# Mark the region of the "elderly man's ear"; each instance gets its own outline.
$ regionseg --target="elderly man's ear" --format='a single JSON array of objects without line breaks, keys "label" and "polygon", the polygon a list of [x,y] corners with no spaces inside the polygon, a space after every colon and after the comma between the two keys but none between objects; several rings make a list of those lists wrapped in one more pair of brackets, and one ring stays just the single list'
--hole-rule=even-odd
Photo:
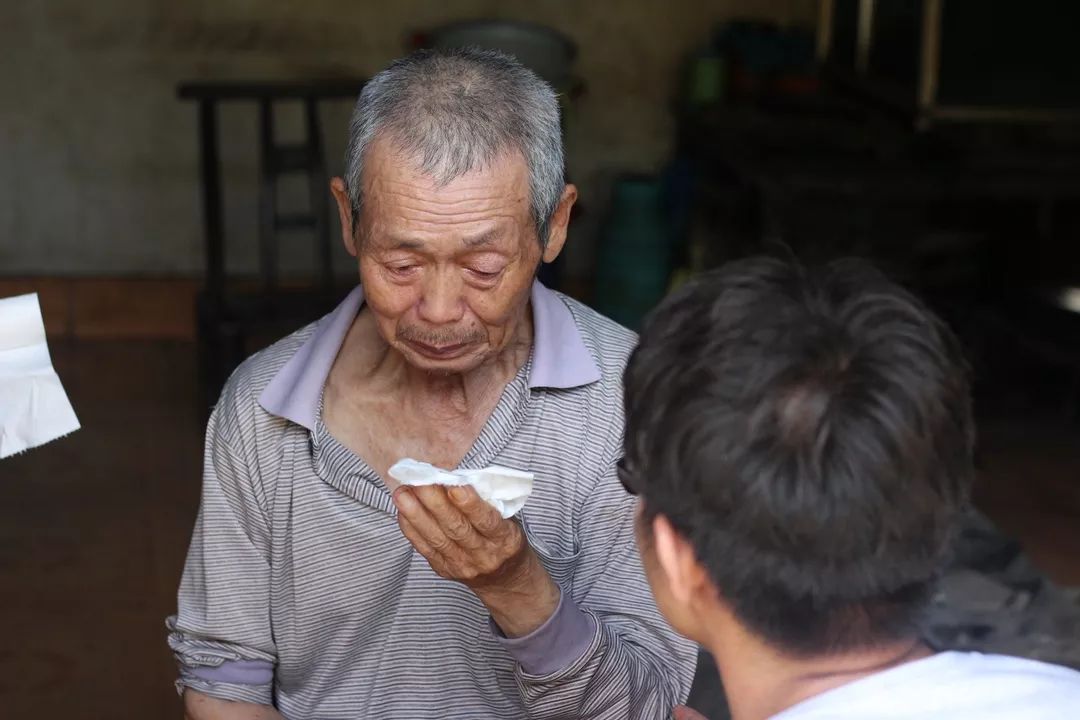
[{"label": "elderly man's ear", "polygon": [[344,179],[340,177],[333,177],[330,183],[330,188],[338,207],[343,243],[346,249],[354,258],[357,254],[356,239],[353,230],[352,208],[346,187]]},{"label": "elderly man's ear", "polygon": [[549,224],[548,238],[543,255],[543,262],[552,263],[562,251],[567,237],[567,230],[572,208],[577,199],[578,193],[576,187],[572,184],[567,184]]}]

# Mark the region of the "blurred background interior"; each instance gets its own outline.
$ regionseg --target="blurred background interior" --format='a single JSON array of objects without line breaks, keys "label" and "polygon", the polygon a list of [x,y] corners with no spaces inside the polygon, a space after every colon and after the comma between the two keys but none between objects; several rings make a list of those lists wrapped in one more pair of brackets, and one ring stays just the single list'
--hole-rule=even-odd
[{"label": "blurred background interior", "polygon": [[[1073,42],[1080,6],[1071,0],[698,0],[580,2],[545,0],[181,2],[46,0],[3,4],[0,24],[0,297],[38,292],[55,363],[84,428],[65,440],[0,463],[0,714],[6,717],[98,718],[179,716],[162,619],[170,612],[198,500],[203,422],[223,380],[243,357],[332,308],[357,279],[326,190],[329,176],[340,174],[348,114],[363,80],[412,48],[480,45],[512,52],[560,90],[570,179],[581,191],[563,258],[543,270],[543,280],[631,327],[676,284],[727,259],[781,247],[809,261],[848,254],[870,257],[929,299],[965,340],[974,369],[980,424],[978,508],[929,631],[941,645],[998,649],[1080,665],[1080,502],[1080,57]],[[698,708],[723,716],[718,687],[707,682],[695,689]]]}]

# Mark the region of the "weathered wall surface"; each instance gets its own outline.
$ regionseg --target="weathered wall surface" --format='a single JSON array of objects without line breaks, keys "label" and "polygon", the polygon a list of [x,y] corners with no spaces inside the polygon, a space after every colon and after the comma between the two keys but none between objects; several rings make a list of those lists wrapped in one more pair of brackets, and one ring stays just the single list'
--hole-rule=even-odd
[{"label": "weathered wall surface", "polygon": [[[273,79],[349,74],[370,75],[400,53],[410,32],[457,18],[500,17],[538,21],[564,31],[580,45],[578,69],[589,85],[567,132],[570,168],[586,203],[603,204],[604,177],[617,170],[654,170],[666,157],[672,137],[668,104],[676,89],[679,62],[688,49],[703,41],[715,21],[730,17],[770,17],[783,22],[813,23],[815,0],[592,0],[583,3],[566,0],[477,0],[368,2],[341,0],[186,0],[179,2],[140,0],[43,0],[4,3],[0,11],[0,258],[0,274],[198,274],[202,265],[195,108],[175,99],[176,82],[192,79]],[[255,267],[256,125],[253,107],[237,105],[225,108],[221,122],[231,269],[241,272]],[[331,171],[339,171],[348,103],[326,107],[324,121]],[[588,263],[588,219],[583,219],[582,241],[568,248],[571,269]],[[282,111],[281,126],[298,130],[299,112]],[[309,252],[291,253],[290,264],[303,269]],[[284,188],[283,195],[303,197],[302,187]]]}]

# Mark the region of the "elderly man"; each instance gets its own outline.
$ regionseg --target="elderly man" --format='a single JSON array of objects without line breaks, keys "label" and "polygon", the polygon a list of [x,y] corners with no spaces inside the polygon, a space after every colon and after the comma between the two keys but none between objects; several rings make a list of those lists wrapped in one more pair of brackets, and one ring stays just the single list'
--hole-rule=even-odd
[{"label": "elderly man", "polygon": [[[635,339],[628,331],[534,281],[538,266],[560,254],[576,192],[565,180],[556,96],[535,75],[504,55],[480,51],[416,54],[392,64],[364,87],[351,122],[345,178],[332,181],[346,248],[358,261],[361,284],[334,312],[249,359],[230,379],[208,425],[202,504],[170,628],[188,718],[660,718],[686,697],[694,667],[694,647],[674,634],[654,607],[633,542],[633,501],[622,493],[615,471],[622,438],[621,373]],[[536,473],[534,492],[517,518],[506,521],[471,489],[396,486],[387,469],[406,456],[447,468],[501,465]]]},{"label": "elderly man", "polygon": [[[1080,706],[1080,673],[1019,658],[958,652],[935,653],[920,640],[918,622],[968,499],[973,474],[971,409],[965,370],[955,338],[920,302],[865,265],[842,263],[814,271],[771,259],[734,263],[674,294],[649,318],[626,374],[626,456],[620,470],[627,489],[642,494],[640,544],[659,605],[676,628],[710,648],[716,657],[734,720],[1041,719],[1076,717]],[[701,717],[680,708],[675,717]]]}]

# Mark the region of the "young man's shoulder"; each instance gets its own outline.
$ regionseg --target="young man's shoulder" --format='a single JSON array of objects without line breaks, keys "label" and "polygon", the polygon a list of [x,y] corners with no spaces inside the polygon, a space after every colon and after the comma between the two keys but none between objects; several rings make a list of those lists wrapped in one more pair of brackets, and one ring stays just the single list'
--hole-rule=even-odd
[{"label": "young man's shoulder", "polygon": [[775,716],[775,720],[855,720],[1048,720],[1052,718],[1080,717],[1080,672],[1061,666],[1010,656],[962,652],[945,652],[876,674],[812,698]]}]

